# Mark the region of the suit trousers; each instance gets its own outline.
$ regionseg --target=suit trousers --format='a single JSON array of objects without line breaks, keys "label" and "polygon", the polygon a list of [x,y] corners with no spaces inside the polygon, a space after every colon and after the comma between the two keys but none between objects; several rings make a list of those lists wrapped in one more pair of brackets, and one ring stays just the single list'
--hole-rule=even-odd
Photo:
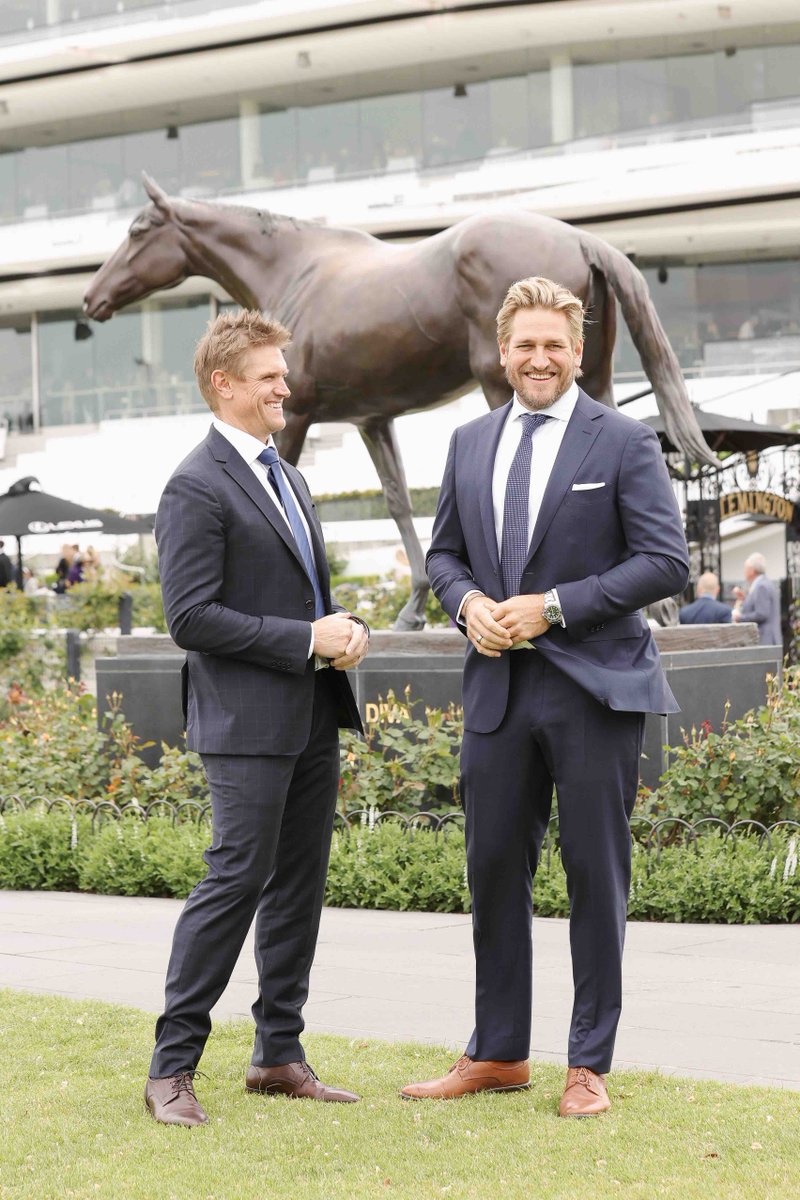
[{"label": "suit trousers", "polygon": [[496,732],[464,734],[461,762],[469,886],[471,891],[476,962],[476,1026],[465,1053],[476,1060],[525,1060],[530,1054],[532,990],[532,884],[551,813],[554,784],[557,793],[560,845],[570,904],[570,936],[575,996],[568,1045],[568,1065],[588,1067],[599,1073],[609,1071],[621,1006],[621,968],[630,877],[630,819],[636,796],[645,715],[607,709],[534,650],[511,651],[511,681],[506,715]]},{"label": "suit trousers", "polygon": [[331,668],[316,672],[313,715],[308,743],[299,755],[251,756],[201,755],[211,792],[213,845],[203,855],[209,871],[190,895],[176,925],[166,981],[166,1007],[158,1022],[150,1074],[153,1079],[196,1068],[211,1028],[210,1011],[226,988],[252,921],[255,916],[255,953],[260,991],[252,1009],[256,1027],[253,1063],[262,1067],[304,1060],[299,1036],[305,1026],[302,1016],[319,927],[339,779],[339,763],[335,681]]}]

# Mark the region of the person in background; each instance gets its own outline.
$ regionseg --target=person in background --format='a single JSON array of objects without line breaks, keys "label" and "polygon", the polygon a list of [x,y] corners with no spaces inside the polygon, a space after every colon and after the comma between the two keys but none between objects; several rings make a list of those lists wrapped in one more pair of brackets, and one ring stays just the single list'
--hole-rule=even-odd
[{"label": "person in background", "polygon": [[699,577],[696,588],[696,599],[682,608],[679,615],[680,624],[722,624],[732,622],[731,608],[719,600],[720,582],[717,576],[711,572],[705,572]]},{"label": "person in background", "polygon": [[766,561],[763,554],[756,552],[746,559],[744,565],[744,573],[748,588],[747,592],[737,586],[732,590],[736,601],[732,615],[733,622],[755,622],[758,627],[760,643],[766,645],[782,645],[780,617],[780,604],[777,586],[766,574]]},{"label": "person in background", "polygon": [[68,580],[69,572],[74,554],[74,550],[72,546],[68,544],[63,544],[61,548],[61,556],[55,568],[56,580],[54,587],[55,594],[64,594],[69,586]]},{"label": "person in background", "polygon": [[96,583],[102,580],[102,566],[99,552],[92,545],[88,546],[84,557],[83,566],[83,570],[84,580],[91,583]]},{"label": "person in background", "polygon": [[5,552],[4,546],[4,542],[0,539],[0,588],[8,587],[15,579],[15,574],[12,562]]},{"label": "person in background", "polygon": [[73,554],[67,577],[67,585],[70,587],[78,583],[84,582],[84,556],[80,553],[78,545],[72,546]]},{"label": "person in background", "polygon": [[22,589],[25,595],[33,595],[37,594],[39,587],[38,581],[29,567],[23,567],[22,574]]}]

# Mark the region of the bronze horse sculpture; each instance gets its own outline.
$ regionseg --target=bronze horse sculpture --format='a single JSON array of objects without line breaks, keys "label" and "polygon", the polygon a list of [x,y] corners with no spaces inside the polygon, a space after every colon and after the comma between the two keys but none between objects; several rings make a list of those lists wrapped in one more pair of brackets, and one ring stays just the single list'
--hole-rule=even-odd
[{"label": "bronze horse sculpture", "polygon": [[411,501],[393,425],[395,416],[444,404],[480,384],[491,408],[503,405],[512,395],[498,358],[495,317],[509,285],[524,275],[553,277],[579,295],[591,312],[584,353],[582,386],[597,400],[613,407],[612,359],[616,328],[616,297],[653,389],[671,441],[693,460],[715,462],[694,418],[677,361],[657,316],[644,279],[624,254],[592,235],[550,218],[524,212],[470,217],[436,235],[412,244],[390,244],[353,229],[330,228],[256,209],[172,198],[145,174],[145,189],[151,201],[133,220],[126,240],[96,273],[85,295],[84,312],[102,322],[122,307],[197,274],[217,281],[236,302],[281,320],[294,334],[287,354],[292,394],[286,405],[286,427],[279,436],[280,454],[296,464],[311,423],[342,420],[356,424],[380,479],[390,514],[398,525],[411,568],[412,593],[395,626],[402,629],[422,628],[428,587],[422,550],[413,527]]}]

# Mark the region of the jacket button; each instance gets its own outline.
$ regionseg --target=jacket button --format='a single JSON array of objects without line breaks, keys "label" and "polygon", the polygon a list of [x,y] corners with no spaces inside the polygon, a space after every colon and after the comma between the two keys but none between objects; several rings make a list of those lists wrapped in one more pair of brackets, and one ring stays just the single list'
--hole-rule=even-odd
[{"label": "jacket button", "polygon": [[314,606],[314,601],[308,598],[305,602],[305,607],[308,609],[312,609]]}]

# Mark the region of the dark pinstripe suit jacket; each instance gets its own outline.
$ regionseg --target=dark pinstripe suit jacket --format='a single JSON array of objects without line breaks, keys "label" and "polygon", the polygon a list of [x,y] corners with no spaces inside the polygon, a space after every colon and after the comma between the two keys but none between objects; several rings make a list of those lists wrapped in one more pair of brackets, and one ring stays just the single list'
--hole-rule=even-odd
[{"label": "dark pinstripe suit jacket", "polygon": [[[314,663],[307,658],[315,606],[312,587],[289,529],[253,473],[232,445],[212,427],[206,439],[179,465],[168,482],[159,505],[155,528],[166,620],[175,643],[187,651],[184,692],[188,748],[203,753],[242,755],[296,754],[306,746],[310,729],[314,690]],[[305,481],[296,469],[282,461],[282,466],[303,511],[310,530],[321,588],[328,613],[342,609],[332,603],[321,528]],[[346,673],[333,672],[339,693],[339,725],[361,729],[361,723]]]}]

